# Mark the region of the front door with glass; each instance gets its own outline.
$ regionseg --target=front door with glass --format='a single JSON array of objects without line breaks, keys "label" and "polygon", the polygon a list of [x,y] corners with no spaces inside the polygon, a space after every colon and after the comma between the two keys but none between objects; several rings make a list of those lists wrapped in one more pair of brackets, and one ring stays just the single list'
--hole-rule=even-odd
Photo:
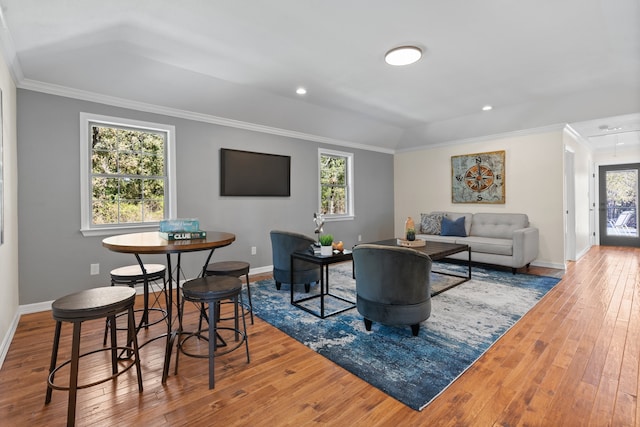
[{"label": "front door with glass", "polygon": [[612,246],[629,246],[640,247],[640,237],[638,229],[638,203],[640,163],[631,164],[600,166],[599,171],[599,220],[600,244]]}]

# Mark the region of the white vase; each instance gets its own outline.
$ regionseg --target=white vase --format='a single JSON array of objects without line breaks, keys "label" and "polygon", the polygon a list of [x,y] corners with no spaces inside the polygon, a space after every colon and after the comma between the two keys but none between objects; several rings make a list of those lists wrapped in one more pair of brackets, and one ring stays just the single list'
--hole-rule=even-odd
[{"label": "white vase", "polygon": [[333,250],[332,246],[321,246],[321,255],[325,256],[334,254],[333,253]]}]

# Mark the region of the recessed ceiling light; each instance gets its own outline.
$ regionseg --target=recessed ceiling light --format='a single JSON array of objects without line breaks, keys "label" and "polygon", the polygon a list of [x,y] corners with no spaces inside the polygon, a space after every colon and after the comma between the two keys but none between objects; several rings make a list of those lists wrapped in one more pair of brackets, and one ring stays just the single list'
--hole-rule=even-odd
[{"label": "recessed ceiling light", "polygon": [[422,51],[420,48],[413,46],[400,46],[402,47],[397,47],[387,52],[385,56],[385,60],[388,64],[396,66],[402,66],[411,64],[416,62],[420,59],[422,55]]},{"label": "recessed ceiling light", "polygon": [[490,105],[486,105],[482,107],[482,111],[488,111],[492,110],[493,107]]},{"label": "recessed ceiling light", "polygon": [[305,88],[301,87],[300,87],[296,89],[296,93],[299,95],[304,95],[308,92],[307,91]]},{"label": "recessed ceiling light", "polygon": [[622,129],[622,127],[610,127],[609,125],[603,124],[605,125],[600,125],[599,128],[601,130],[607,132],[617,131]]}]

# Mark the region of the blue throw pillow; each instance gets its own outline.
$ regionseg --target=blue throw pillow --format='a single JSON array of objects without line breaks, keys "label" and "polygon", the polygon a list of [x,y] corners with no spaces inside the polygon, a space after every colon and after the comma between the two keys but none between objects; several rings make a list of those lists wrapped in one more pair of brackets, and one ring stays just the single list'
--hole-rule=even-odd
[{"label": "blue throw pillow", "polygon": [[466,237],[465,224],[465,217],[463,216],[454,221],[453,221],[446,217],[442,217],[441,232],[441,236],[453,236]]}]

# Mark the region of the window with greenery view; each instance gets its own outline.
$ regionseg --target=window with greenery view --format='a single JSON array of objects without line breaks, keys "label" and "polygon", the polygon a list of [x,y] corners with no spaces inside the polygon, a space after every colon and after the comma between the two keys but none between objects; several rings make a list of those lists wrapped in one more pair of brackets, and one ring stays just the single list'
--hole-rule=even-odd
[{"label": "window with greenery view", "polygon": [[353,216],[353,186],[352,184],[353,154],[320,149],[319,154],[320,188],[320,212],[328,218],[335,217],[349,217]]},{"label": "window with greenery view", "polygon": [[83,215],[83,230],[90,229],[155,225],[162,219],[169,217],[171,180],[168,160],[173,127],[116,119],[106,120],[86,115],[85,122],[86,141],[84,141],[86,160],[86,180],[83,193],[86,197]]}]

